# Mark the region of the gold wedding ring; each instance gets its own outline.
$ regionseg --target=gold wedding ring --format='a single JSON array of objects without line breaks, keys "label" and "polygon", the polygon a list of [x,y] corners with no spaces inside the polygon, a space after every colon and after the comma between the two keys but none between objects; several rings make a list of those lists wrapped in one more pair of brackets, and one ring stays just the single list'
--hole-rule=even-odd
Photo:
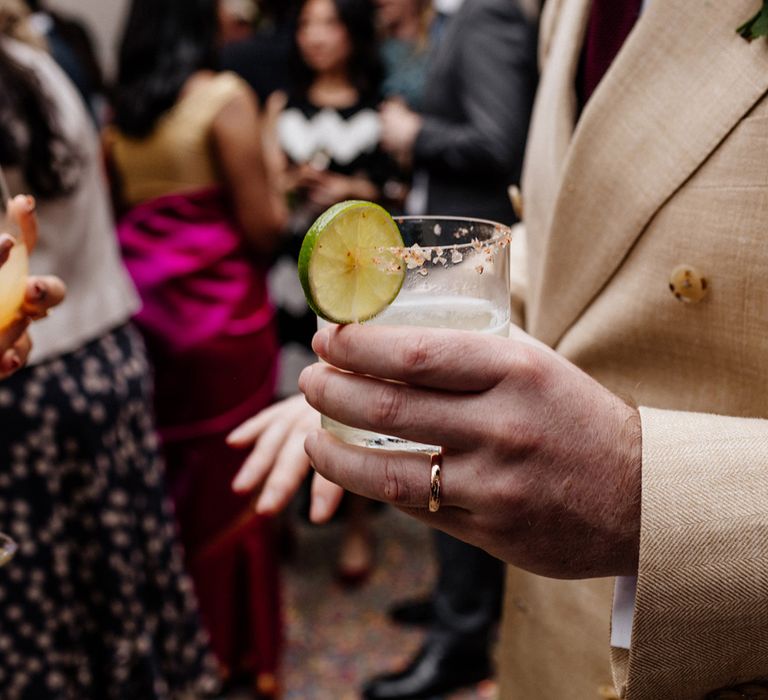
[{"label": "gold wedding ring", "polygon": [[431,470],[430,480],[429,511],[434,513],[438,511],[440,507],[441,489],[442,449],[430,454],[430,472]]}]

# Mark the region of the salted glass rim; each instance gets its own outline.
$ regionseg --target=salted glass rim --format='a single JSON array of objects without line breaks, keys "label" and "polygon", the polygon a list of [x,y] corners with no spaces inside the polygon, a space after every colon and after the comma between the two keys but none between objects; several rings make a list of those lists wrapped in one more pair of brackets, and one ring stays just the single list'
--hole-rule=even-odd
[{"label": "salted glass rim", "polygon": [[[484,248],[492,246],[505,236],[511,238],[512,232],[512,226],[488,219],[461,216],[421,215],[392,216],[396,224],[419,221],[429,221],[462,222],[490,226],[494,231],[492,236],[484,240],[478,240],[479,246],[471,241],[464,243],[450,243],[419,246],[424,249],[438,249],[455,250]],[[396,247],[397,250],[409,250],[412,246]]]}]

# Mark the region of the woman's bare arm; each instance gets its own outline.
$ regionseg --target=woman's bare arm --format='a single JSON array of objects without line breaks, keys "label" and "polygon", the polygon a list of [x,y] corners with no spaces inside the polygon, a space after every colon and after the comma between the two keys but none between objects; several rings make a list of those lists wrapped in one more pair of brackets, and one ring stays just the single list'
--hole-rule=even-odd
[{"label": "woman's bare arm", "polygon": [[214,148],[225,183],[230,193],[236,218],[251,247],[261,253],[271,253],[275,248],[287,218],[287,212],[282,194],[267,169],[263,153],[261,117],[255,95],[244,89],[219,112],[213,123],[212,134]]}]

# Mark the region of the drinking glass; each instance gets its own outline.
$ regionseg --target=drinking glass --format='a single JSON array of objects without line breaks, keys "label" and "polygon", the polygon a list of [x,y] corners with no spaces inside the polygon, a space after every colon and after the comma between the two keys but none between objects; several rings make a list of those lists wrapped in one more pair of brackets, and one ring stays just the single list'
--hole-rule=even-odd
[{"label": "drinking glass", "polygon": [[[18,227],[10,219],[8,215],[8,203],[10,199],[10,193],[1,167],[0,169],[0,232],[12,234],[17,241],[11,251],[7,260],[0,268],[0,329],[7,325],[14,317],[22,303],[26,286],[26,280],[28,272],[28,259],[26,247],[22,241]],[[0,532],[0,568],[11,561],[17,550],[17,545],[12,538]]]},{"label": "drinking glass", "polygon": [[17,240],[7,260],[0,268],[0,330],[12,321],[23,301],[28,273],[28,253],[17,224],[8,217],[8,204],[11,198],[10,193],[1,167],[0,170],[0,232],[9,233]]},{"label": "drinking glass", "polygon": [[[509,245],[511,232],[508,227],[494,222],[470,218],[425,216],[395,218],[406,247],[397,253],[406,263],[406,277],[398,296],[386,310],[366,323],[372,325],[407,326],[457,329],[490,335],[508,336],[510,320]],[[366,447],[431,453],[437,451],[438,447],[346,426],[323,415],[322,426],[345,442]],[[318,328],[332,324],[318,318]]]}]

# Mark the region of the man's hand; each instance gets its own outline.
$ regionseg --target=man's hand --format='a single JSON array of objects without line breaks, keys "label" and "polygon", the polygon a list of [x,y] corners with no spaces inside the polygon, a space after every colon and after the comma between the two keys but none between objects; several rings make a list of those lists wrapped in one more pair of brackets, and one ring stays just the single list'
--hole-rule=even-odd
[{"label": "man's hand", "polygon": [[430,462],[425,455],[368,449],[347,445],[322,430],[308,436],[305,447],[318,473],[354,493],[391,503],[424,522],[487,550],[505,561],[539,574],[562,579],[635,574],[639,549],[641,437],[638,412],[547,347],[517,329],[509,339],[448,330],[352,325],[318,331],[313,349],[327,362],[305,369],[299,383],[310,405],[344,424],[443,447],[442,506],[436,514],[428,512]]},{"label": "man's hand", "polygon": [[[26,296],[20,310],[12,322],[0,331],[0,380],[5,379],[26,364],[32,346],[27,330],[30,322],[45,317],[50,309],[62,301],[65,294],[65,286],[59,278],[51,276],[30,277],[27,282]],[[37,224],[34,212],[35,204],[31,197],[17,196],[10,202],[8,214],[17,223],[27,249],[31,252],[37,242]],[[5,263],[15,240],[6,233],[0,233],[0,266]]]},{"label": "man's hand", "polygon": [[[231,433],[226,440],[233,447],[255,446],[233,482],[233,489],[238,492],[257,491],[256,512],[262,515],[274,515],[286,507],[312,467],[303,446],[307,435],[320,427],[320,414],[308,405],[301,394],[275,404],[244,423]],[[310,516],[313,522],[321,523],[330,519],[341,501],[343,490],[316,474],[313,483]]]}]

